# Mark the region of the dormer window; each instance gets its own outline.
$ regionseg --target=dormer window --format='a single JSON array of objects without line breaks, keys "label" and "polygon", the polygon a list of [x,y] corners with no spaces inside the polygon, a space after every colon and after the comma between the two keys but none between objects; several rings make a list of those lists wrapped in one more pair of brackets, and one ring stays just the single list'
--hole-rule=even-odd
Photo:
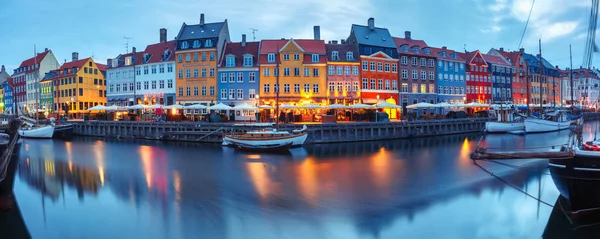
[{"label": "dormer window", "polygon": [[346,55],[346,60],[349,61],[354,61],[353,54],[353,52],[347,52]]},{"label": "dormer window", "polygon": [[402,52],[408,52],[408,46],[407,45],[403,45],[400,47]]},{"label": "dormer window", "polygon": [[212,47],[213,45],[213,43],[211,39],[207,39],[205,42],[205,47]]},{"label": "dormer window", "polygon": [[73,67],[71,71],[72,74],[76,74],[77,72],[77,68]]},{"label": "dormer window", "polygon": [[456,53],[452,53],[451,56],[451,58],[456,59],[457,59],[457,54]]},{"label": "dormer window", "polygon": [[235,65],[235,57],[232,55],[230,55],[226,57],[226,67],[234,67]]},{"label": "dormer window", "polygon": [[428,55],[430,54],[430,49],[428,48],[423,48],[423,52]]},{"label": "dormer window", "polygon": [[245,67],[249,67],[253,66],[253,59],[252,55],[246,54],[248,55],[244,55],[243,62],[243,66]]},{"label": "dormer window", "polygon": [[419,47],[418,46],[414,46],[410,49],[414,52],[412,53],[417,53],[418,55],[419,51]]},{"label": "dormer window", "polygon": [[150,54],[146,53],[144,55],[144,63],[147,63],[150,58]]},{"label": "dormer window", "polygon": [[169,50],[165,50],[163,54],[162,62],[163,61],[165,61],[170,58],[170,56],[171,52]]},{"label": "dormer window", "polygon": [[194,40],[193,44],[193,48],[200,48],[201,46],[200,45],[200,41],[198,40]]},{"label": "dormer window", "polygon": [[444,58],[446,57],[446,52],[440,52],[440,56]]},{"label": "dormer window", "polygon": [[63,73],[65,75],[70,74],[68,72],[70,71],[67,69],[65,69]]},{"label": "dormer window", "polygon": [[131,65],[132,61],[132,58],[133,57],[130,56],[126,57],[125,62],[125,64],[126,66]]},{"label": "dormer window", "polygon": [[112,67],[117,67],[118,65],[118,59],[113,59],[111,62]]},{"label": "dormer window", "polygon": [[334,60],[340,60],[339,57],[339,52],[337,51],[332,51],[331,54],[331,59]]},{"label": "dormer window", "polygon": [[317,54],[312,54],[312,62],[319,62],[319,55]]},{"label": "dormer window", "polygon": [[189,48],[189,45],[187,41],[184,41],[182,42],[180,47],[182,48],[180,49],[185,49]]},{"label": "dormer window", "polygon": [[275,62],[275,54],[273,53],[269,53],[268,56],[268,62]]}]

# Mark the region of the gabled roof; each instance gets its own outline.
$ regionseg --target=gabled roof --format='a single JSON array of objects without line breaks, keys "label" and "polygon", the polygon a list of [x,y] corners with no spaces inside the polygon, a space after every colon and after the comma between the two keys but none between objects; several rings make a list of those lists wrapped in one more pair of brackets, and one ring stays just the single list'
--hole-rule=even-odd
[{"label": "gabled roof", "polygon": [[218,37],[222,29],[225,24],[226,20],[224,22],[208,23],[204,24],[188,25],[184,23],[181,28],[177,37],[177,40],[204,39],[202,38],[214,38]]},{"label": "gabled roof", "polygon": [[487,54],[482,54],[483,57],[486,62],[496,65],[501,66],[507,67],[511,67],[512,65],[503,58],[495,55]]},{"label": "gabled roof", "polygon": [[221,67],[225,67],[226,61],[227,56],[231,55],[235,56],[235,67],[242,67],[243,63],[244,55],[249,54],[253,56],[253,60],[254,66],[258,66],[258,59],[260,42],[246,42],[246,46],[242,46],[242,42],[236,42],[234,43],[226,43],[224,54],[224,57],[220,60],[219,65]]},{"label": "gabled roof", "polygon": [[132,62],[130,66],[138,65],[143,63],[143,58],[144,52],[138,52],[134,53],[129,53],[117,56],[118,57],[112,60],[117,60],[119,61],[117,66],[116,67],[112,67],[112,65],[108,65],[107,68],[108,69],[116,69],[114,68],[124,67],[125,59],[130,56],[132,57]]},{"label": "gabled roof", "polygon": [[275,53],[277,53],[283,46],[287,44],[288,40],[262,40],[260,46],[260,54]]},{"label": "gabled roof", "polygon": [[82,67],[87,63],[90,58],[84,58],[86,59],[82,59],[75,61],[67,62],[63,64],[60,68],[61,71],[65,69],[69,69],[74,68],[74,67],[78,69]]},{"label": "gabled roof", "polygon": [[420,48],[428,47],[428,45],[422,40],[409,39],[396,37],[393,37],[394,41],[394,42],[398,47],[402,45],[407,45],[410,47],[417,46]]},{"label": "gabled roof", "polygon": [[284,40],[261,40],[260,54],[272,53],[276,53],[280,51],[289,44],[297,44],[305,54],[326,54],[325,46],[325,42],[322,40],[300,39],[288,39]]},{"label": "gabled roof", "polygon": [[[530,66],[539,67],[540,61],[539,62],[540,58],[539,55],[533,55],[528,53],[524,53],[523,56],[524,60],[528,62],[526,63]],[[542,56],[542,63],[544,67],[544,68],[549,69],[556,70],[556,68],[544,58]]]},{"label": "gabled roof", "polygon": [[[356,48],[351,44],[325,44],[325,47],[327,56],[327,60],[331,62],[358,62],[360,57],[360,56],[356,50]],[[352,52],[353,54],[353,59],[349,61],[346,57],[346,52]],[[332,59],[332,52],[335,52],[333,51],[337,51],[339,56],[339,59]]]},{"label": "gabled roof", "polygon": [[[19,68],[23,67],[32,66],[36,64],[36,61],[38,65],[46,56],[50,51],[50,50],[39,53],[38,52],[36,57],[32,57],[23,61],[20,65]],[[27,71],[24,71],[27,73],[32,72],[38,70],[36,69],[31,69]]]},{"label": "gabled roof", "polygon": [[354,35],[357,41],[357,43],[363,45],[376,46],[388,48],[397,48],[388,29],[384,28],[375,27],[371,29],[367,26],[352,24],[351,31]]},{"label": "gabled roof", "polygon": [[325,46],[325,42],[322,40],[306,40],[303,39],[299,40],[294,40],[304,51],[304,53],[313,54],[326,54]]},{"label": "gabled roof", "polygon": [[96,63],[97,66],[100,71],[106,71],[107,65],[99,63]]},{"label": "gabled roof", "polygon": [[478,50],[477,50],[470,52],[466,53],[465,58],[466,63],[469,64],[470,64],[475,57],[475,56],[479,54],[482,55],[482,59],[483,59],[485,64],[487,65],[487,62],[485,62],[485,58],[483,58],[483,54]]},{"label": "gabled roof", "polygon": [[492,48],[490,51],[494,50],[501,55],[512,64],[515,65],[516,65],[519,63],[520,51],[514,51],[508,52],[510,51],[499,50]]},{"label": "gabled roof", "polygon": [[[174,41],[168,41],[164,43],[160,43],[149,45],[148,45],[144,51],[144,55],[148,54],[150,58],[145,63],[143,62],[140,64],[146,64],[162,62],[169,61],[174,61],[175,57],[175,51],[176,41],[172,40]],[[167,51],[167,57],[165,60],[165,51]]]},{"label": "gabled roof", "polygon": [[[430,47],[431,52],[431,56],[432,55],[437,58],[447,60],[464,62],[465,60],[460,52],[457,52],[453,50],[449,49],[445,49],[441,48]],[[450,57],[451,53],[452,55],[454,52],[457,56],[457,58],[455,59]],[[440,54],[442,52],[446,51],[446,55],[445,57]]]}]

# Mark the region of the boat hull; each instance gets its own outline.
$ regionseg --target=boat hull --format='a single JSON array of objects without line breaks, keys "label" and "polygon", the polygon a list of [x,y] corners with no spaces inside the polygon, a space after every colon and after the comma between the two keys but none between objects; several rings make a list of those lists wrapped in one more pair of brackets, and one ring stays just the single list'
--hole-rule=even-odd
[{"label": "boat hull", "polygon": [[223,145],[234,145],[239,144],[252,146],[257,147],[267,145],[280,146],[284,146],[290,144],[293,146],[298,146],[303,145],[307,138],[308,134],[306,133],[301,133],[299,134],[291,135],[283,137],[275,137],[268,139],[262,139],[256,138],[252,139],[227,135],[223,136]]},{"label": "boat hull", "polygon": [[46,126],[38,128],[23,130],[25,129],[20,129],[19,128],[18,133],[21,137],[30,138],[48,139],[53,137],[54,131],[54,127],[50,125],[51,126]]},{"label": "boat hull", "polygon": [[528,118],[524,120],[525,130],[528,133],[540,133],[557,131],[567,129],[571,126],[571,121],[561,122],[556,122],[547,120],[535,119]]},{"label": "boat hull", "polygon": [[486,127],[485,125],[486,132],[493,133],[505,133],[513,131],[518,131],[525,130],[525,126],[523,122],[486,122]]},{"label": "boat hull", "polygon": [[236,148],[244,151],[257,152],[279,152],[286,151],[290,149],[293,143],[289,143],[285,145],[274,144],[274,145],[269,144],[258,146],[249,145],[237,143],[233,143],[233,144]]},{"label": "boat hull", "polygon": [[575,214],[589,212],[600,212],[600,151],[586,151],[575,148],[575,154],[574,158],[568,159],[551,159],[549,162],[549,168],[554,182],[561,195],[569,202],[572,213]]}]

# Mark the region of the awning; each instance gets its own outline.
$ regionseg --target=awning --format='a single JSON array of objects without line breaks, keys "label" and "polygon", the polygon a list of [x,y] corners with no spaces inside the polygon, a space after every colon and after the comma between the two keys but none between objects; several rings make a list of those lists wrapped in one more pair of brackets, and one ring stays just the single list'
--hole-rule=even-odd
[{"label": "awning", "polygon": [[380,100],[375,98],[362,98],[362,103],[365,104],[374,104],[379,103]]}]

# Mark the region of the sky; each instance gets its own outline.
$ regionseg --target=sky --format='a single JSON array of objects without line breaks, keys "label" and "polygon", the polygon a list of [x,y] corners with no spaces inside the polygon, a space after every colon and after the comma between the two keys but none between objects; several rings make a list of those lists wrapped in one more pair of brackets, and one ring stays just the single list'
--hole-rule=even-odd
[{"label": "sky", "polygon": [[[198,24],[200,13],[204,13],[206,23],[227,20],[232,41],[241,41],[241,34],[247,34],[249,42],[254,38],[251,28],[256,29],[256,40],[285,38],[313,39],[313,25],[321,26],[321,39],[328,41],[348,38],[352,24],[366,25],[368,17],[375,17],[375,26],[388,28],[392,36],[403,37],[405,31],[412,31],[412,39],[422,39],[431,47],[446,47],[460,51],[479,50],[486,53],[493,47],[508,50],[517,50],[533,0],[218,0],[109,0],[97,1],[53,0],[2,0],[0,7],[0,64],[5,65],[10,74],[24,60],[33,56],[35,44],[39,53],[45,48],[52,49],[60,63],[71,60],[71,52],[78,52],[80,59],[92,56],[97,62],[106,63],[106,59],[115,57],[126,52],[126,37],[130,38],[128,47],[135,47],[141,52],[147,45],[159,42],[159,28],[168,29],[168,39],[174,39],[183,23]],[[582,64],[591,0],[536,0],[528,27],[521,44],[528,53],[538,54],[538,39],[542,40],[542,55],[553,64],[564,68],[569,66],[569,43],[573,49],[573,65],[576,69]]]}]

